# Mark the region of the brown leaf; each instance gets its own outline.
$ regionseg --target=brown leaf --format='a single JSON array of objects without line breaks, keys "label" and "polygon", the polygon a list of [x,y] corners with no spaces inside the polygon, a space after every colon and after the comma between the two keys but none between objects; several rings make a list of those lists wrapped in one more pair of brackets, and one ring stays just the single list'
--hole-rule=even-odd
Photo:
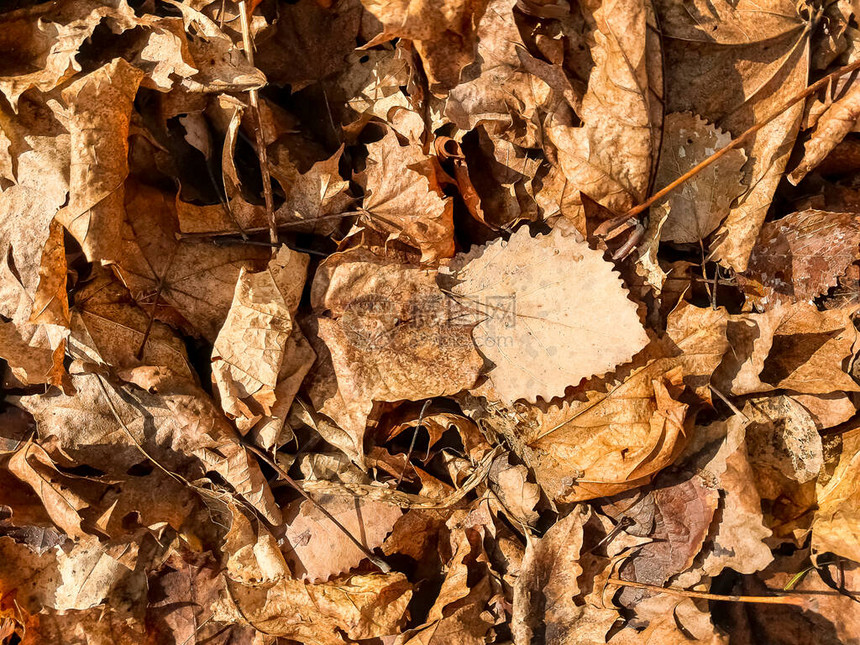
[{"label": "brown leaf", "polygon": [[[613,211],[622,212],[645,199],[658,157],[663,114],[662,93],[662,56],[660,41],[655,35],[655,17],[650,3],[643,0],[612,0],[583,7],[583,12],[590,29],[591,55],[594,61],[581,107],[577,112],[583,124],[576,128],[564,123],[553,123],[547,131],[548,138],[558,150],[558,163],[574,192],[579,191]],[[581,212],[564,212],[565,216],[576,222],[581,219]]]},{"label": "brown leaf", "polygon": [[780,388],[811,394],[824,394],[836,391],[858,391],[858,386],[842,368],[842,362],[851,355],[856,333],[845,310],[818,311],[814,306],[804,303],[780,305],[760,314],[742,314],[730,317],[726,335],[734,351],[726,353],[714,376],[714,381],[723,393],[746,394],[771,391]]},{"label": "brown leaf", "polygon": [[[149,573],[148,588],[149,601],[146,613],[146,625],[153,640],[163,639],[168,642],[187,643],[211,642],[220,645],[235,642],[248,642],[253,628],[243,625],[234,625],[228,628],[225,624],[213,620],[212,609],[221,594],[226,593],[226,584],[217,564],[210,553],[196,553],[188,549],[172,552],[163,565]],[[242,639],[243,632],[248,638]]]},{"label": "brown leaf", "polygon": [[581,593],[576,579],[584,572],[579,562],[583,541],[583,526],[590,516],[591,510],[577,506],[572,512],[552,526],[541,538],[529,540],[519,576],[514,589],[512,627],[515,643],[525,645],[533,642],[539,633],[546,644],[564,644],[573,634],[582,643],[602,642],[619,613],[614,610],[579,604],[574,598]]},{"label": "brown leaf", "polygon": [[91,261],[117,261],[121,252],[124,202],[124,183],[128,173],[128,133],[133,101],[144,73],[120,59],[116,60],[80,78],[63,90],[63,99],[68,106],[69,129],[71,138],[70,202],[57,214],[57,218],[73,235]]},{"label": "brown leaf", "polygon": [[435,92],[443,92],[458,85],[462,69],[474,60],[478,24],[488,4],[488,0],[449,0],[439,3],[428,0],[398,0],[391,2],[376,0],[361,0],[364,7],[382,22],[384,32],[371,42],[376,44],[395,38],[410,39],[421,56],[431,89]]},{"label": "brown leaf", "polygon": [[[346,573],[360,564],[366,557],[348,537],[313,505],[306,500],[291,504],[284,512],[284,520],[287,525],[283,546],[286,558],[294,577],[312,582],[324,582],[337,575]],[[397,506],[371,500],[364,500],[341,496],[322,496],[315,500],[335,517],[352,535],[356,537],[371,551],[382,544],[386,537],[403,513]]]},{"label": "brown leaf", "polygon": [[369,214],[368,226],[389,234],[389,239],[398,239],[421,250],[423,262],[452,256],[454,252],[453,227],[453,201],[443,197],[436,176],[437,163],[433,157],[426,156],[416,144],[401,146],[394,131],[388,131],[383,139],[368,146],[368,158],[364,184],[367,192],[363,206]]},{"label": "brown leaf", "polygon": [[445,115],[461,130],[470,130],[483,123],[490,133],[504,135],[509,140],[523,146],[532,146],[542,139],[539,115],[542,107],[551,110],[558,101],[549,84],[527,71],[523,62],[528,56],[513,13],[516,0],[491,0],[478,27],[478,42],[476,63],[468,69],[460,84],[450,91],[445,106]]},{"label": "brown leaf", "polygon": [[[127,188],[126,207],[128,214],[124,236],[122,257],[115,266],[117,273],[139,304],[162,320],[166,320],[214,341],[229,311],[241,269],[254,261],[266,257],[266,251],[251,245],[236,245],[216,246],[206,241],[175,239],[178,230],[174,200],[159,190],[135,184]],[[155,297],[160,294],[160,303]]]},{"label": "brown leaf", "polygon": [[540,487],[528,481],[528,469],[520,464],[515,465],[510,463],[509,456],[497,458],[490,471],[489,478],[491,490],[498,496],[503,508],[512,518],[521,523],[534,525],[540,516],[534,509],[540,500]]},{"label": "brown leaf", "polygon": [[[604,506],[603,510],[619,520],[621,516],[627,516],[636,523],[626,531],[634,534],[651,537],[651,541],[639,547],[634,556],[624,562],[619,569],[619,576],[626,580],[661,586],[671,577],[684,571],[690,567],[704,544],[717,507],[719,495],[716,491],[707,487],[696,477],[674,482],[665,476],[662,482],[654,484],[653,489],[643,496],[636,495],[631,501],[629,493],[614,501],[611,507]],[[624,605],[633,603],[644,595],[641,590],[627,588],[621,593],[620,600]]]},{"label": "brown leaf", "polygon": [[[271,83],[290,85],[293,92],[297,92],[305,86],[340,70],[345,66],[345,59],[355,48],[361,20],[362,8],[358,0],[339,0],[334,7],[323,7],[313,0],[302,0],[297,3],[281,7],[274,29],[258,38],[255,62]],[[308,55],[312,50],[315,55]]]},{"label": "brown leaf", "polygon": [[[767,118],[806,85],[808,41],[803,22],[793,5],[785,0],[768,0],[764,3],[746,3],[736,9],[734,4],[719,2],[714,6],[692,8],[690,12],[682,11],[670,2],[657,2],[666,60],[666,96],[668,112],[692,112],[735,136]],[[712,257],[737,271],[743,271],[784,169],[798,130],[802,107],[796,104],[761,129],[744,149],[748,159],[744,169],[744,184],[749,187],[735,202],[711,246]]]},{"label": "brown leaf", "polygon": [[857,489],[860,484],[858,465],[860,458],[860,430],[854,429],[840,435],[835,445],[838,455],[835,469],[829,477],[820,479],[817,488],[817,506],[812,523],[812,548],[818,553],[831,552],[854,561],[860,561],[860,551],[856,537],[860,531],[860,505],[858,501]]},{"label": "brown leaf", "polygon": [[520,398],[533,402],[540,396],[546,400],[562,395],[566,387],[578,385],[582,379],[604,374],[630,359],[647,344],[647,337],[638,319],[635,305],[628,299],[623,285],[608,263],[584,242],[556,230],[548,235],[532,238],[527,227],[522,227],[506,242],[501,240],[459,257],[453,266],[456,283],[452,290],[462,304],[473,309],[482,319],[472,333],[476,347],[495,365],[487,374],[499,399],[509,404]]},{"label": "brown leaf", "polygon": [[[279,401],[275,391],[283,365],[291,367],[295,357],[287,355],[291,334],[301,334],[300,330],[294,329],[293,318],[297,310],[307,270],[308,256],[291,250],[283,245],[262,272],[249,272],[243,268],[239,276],[230,310],[214,344],[212,358],[213,380],[218,389],[221,406],[230,418],[236,419],[240,431],[246,431],[264,414],[271,417],[273,405]],[[292,400],[282,400],[280,406],[289,410]]]},{"label": "brown leaf", "polygon": [[804,155],[793,171],[787,175],[788,180],[796,186],[811,170],[815,169],[846,135],[853,130],[860,115],[860,85],[852,83],[841,97],[828,106],[825,111],[819,118],[809,139],[804,144]]},{"label": "brown leaf", "polygon": [[266,587],[230,586],[230,601],[225,599],[214,607],[215,619],[229,622],[246,621],[258,630],[270,635],[323,645],[346,643],[344,636],[352,641],[389,635],[397,631],[406,615],[406,607],[412,595],[412,586],[401,573],[385,574],[357,575],[318,584],[310,584],[295,580],[284,580]]},{"label": "brown leaf", "polygon": [[849,265],[860,258],[860,220],[852,213],[834,213],[807,209],[763,225],[746,270],[741,278],[744,289],[753,302],[764,308],[769,308],[781,302],[808,302],[837,284],[837,278],[845,272]]},{"label": "brown leaf", "polygon": [[[728,213],[733,199],[745,190],[741,169],[746,161],[746,154],[736,148],[696,175],[667,197],[656,209],[659,218],[661,212],[667,216],[659,238],[665,241],[680,243],[697,243],[703,240],[716,229]],[[655,181],[655,186],[662,187],[681,176],[731,141],[731,136],[692,113],[674,113],[666,116],[664,124],[661,155]]]},{"label": "brown leaf", "polygon": [[140,359],[136,355],[142,344],[149,325],[149,316],[137,306],[127,290],[108,273],[99,273],[94,279],[76,293],[76,300],[71,319],[70,351],[78,358],[127,371],[125,375],[141,372],[140,367],[147,366],[167,369],[179,378],[195,382],[184,344],[168,326],[158,321],[152,323]]},{"label": "brown leaf", "polygon": [[669,392],[680,378],[671,361],[663,359],[640,369],[623,382],[612,384],[605,393],[591,391],[582,399],[565,400],[545,407],[530,406],[514,417],[517,422],[508,426],[500,419],[495,419],[500,431],[507,437],[528,466],[533,469],[537,482],[551,499],[559,503],[569,503],[613,494],[645,484],[661,469],[671,463],[680,451],[686,438],[684,419],[687,406],[676,401]]},{"label": "brown leaf", "polygon": [[374,401],[417,400],[456,393],[473,385],[483,363],[471,340],[469,324],[458,319],[465,315],[465,310],[441,291],[435,281],[435,271],[414,265],[393,263],[361,249],[331,256],[318,271],[312,288],[311,304],[320,315],[316,320],[318,342],[315,346],[321,361],[331,360],[333,374],[326,374],[318,366],[316,380],[311,382],[309,391],[316,408],[330,417],[352,436],[360,439]]},{"label": "brown leaf", "polygon": [[[0,49],[17,52],[12,65],[0,75],[0,90],[15,110],[22,94],[32,87],[44,93],[51,90],[82,69],[77,57],[80,48],[103,21],[119,32],[134,27],[136,22],[134,12],[126,2],[106,4],[97,0],[85,0],[84,2],[66,1],[39,6],[34,6],[15,12],[4,12],[0,29]],[[22,75],[21,68],[28,70]]]},{"label": "brown leaf", "polygon": [[22,397],[21,405],[36,417],[41,437],[53,436],[64,453],[75,459],[108,473],[123,474],[131,467],[147,459],[141,448],[166,469],[183,473],[189,478],[196,479],[210,470],[216,472],[241,495],[271,521],[277,522],[280,514],[265,480],[256,463],[239,443],[236,433],[202,391],[189,384],[162,394],[152,394],[131,386],[116,390],[107,382],[94,375],[80,375],[72,378],[77,394],[48,397],[32,396]]},{"label": "brown leaf", "polygon": [[678,361],[682,364],[684,384],[705,401],[711,402],[711,393],[709,387],[712,375],[731,346],[726,336],[729,317],[726,309],[698,308],[682,300],[667,318],[665,339],[673,351],[678,353]]}]

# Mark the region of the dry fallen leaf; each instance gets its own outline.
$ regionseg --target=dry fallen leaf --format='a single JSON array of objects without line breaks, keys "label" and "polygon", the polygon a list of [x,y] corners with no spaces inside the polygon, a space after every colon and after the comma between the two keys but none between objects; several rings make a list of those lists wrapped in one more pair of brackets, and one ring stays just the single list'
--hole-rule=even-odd
[{"label": "dry fallen leaf", "polygon": [[520,229],[506,242],[502,240],[458,258],[453,276],[457,283],[451,289],[462,304],[473,309],[480,318],[472,333],[476,346],[495,366],[487,373],[499,398],[508,404],[520,398],[533,402],[540,396],[546,400],[563,394],[566,387],[577,385],[582,379],[603,374],[628,361],[647,344],[647,337],[638,319],[635,305],[628,298],[622,282],[600,255],[574,236],[565,236],[559,231],[532,239],[526,227]]},{"label": "dry fallen leaf", "polygon": [[390,239],[399,239],[420,249],[424,261],[452,256],[454,251],[453,228],[453,202],[442,196],[437,177],[435,158],[425,155],[416,144],[400,145],[396,134],[389,130],[383,139],[368,146],[368,158],[365,183],[366,194],[363,206],[368,214],[368,225],[389,234]]},{"label": "dry fallen leaf", "polygon": [[[664,241],[682,243],[699,243],[718,227],[727,214],[734,198],[743,191],[741,168],[746,161],[746,155],[740,150],[735,149],[700,173],[667,198],[657,209],[657,217],[664,212],[666,219],[659,238]],[[731,137],[695,115],[688,113],[668,114],[664,120],[663,149],[656,175],[655,184],[661,187],[690,170],[699,163],[730,142]]]},{"label": "dry fallen leaf", "polygon": [[111,645],[150,643],[384,645],[855,643],[858,639],[857,454],[860,156],[855,109],[860,46],[857,3],[778,0],[361,0],[15,1],[0,3],[0,502],[0,642]]}]

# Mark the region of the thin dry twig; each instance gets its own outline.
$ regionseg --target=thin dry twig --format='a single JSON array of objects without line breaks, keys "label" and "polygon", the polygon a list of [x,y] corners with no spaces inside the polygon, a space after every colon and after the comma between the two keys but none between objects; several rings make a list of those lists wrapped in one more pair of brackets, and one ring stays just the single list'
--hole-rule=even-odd
[{"label": "thin dry twig", "polygon": [[[259,94],[257,89],[250,89],[249,93],[250,101],[255,122],[256,145],[262,177],[266,212],[270,235],[270,241],[274,246],[278,241],[277,227],[275,222],[271,181],[268,165],[266,148],[262,130],[262,122],[259,101]],[[247,4],[245,0],[240,0],[239,9],[244,51],[250,65],[254,66],[253,44],[250,33]]]},{"label": "thin dry twig", "polygon": [[791,107],[801,101],[845,75],[860,69],[860,58],[858,60],[840,68],[812,84],[788,100],[769,116],[749,128],[722,148],[673,181],[640,204],[635,206],[619,217],[607,220],[596,229],[594,235],[607,238],[618,234],[624,229],[637,222],[636,217],[681,185],[743,143]]},{"label": "thin dry twig", "polygon": [[684,597],[718,601],[782,605],[789,605],[801,607],[806,607],[807,603],[805,599],[792,596],[755,596],[723,595],[692,591],[681,589],[623,580],[616,578],[609,578],[606,585],[624,586]]}]

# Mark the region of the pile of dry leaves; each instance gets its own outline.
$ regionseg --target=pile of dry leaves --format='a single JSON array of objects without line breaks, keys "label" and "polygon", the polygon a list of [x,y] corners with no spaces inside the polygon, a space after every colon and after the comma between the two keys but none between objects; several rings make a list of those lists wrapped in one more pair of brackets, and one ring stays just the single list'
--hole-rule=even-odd
[{"label": "pile of dry leaves", "polygon": [[[0,255],[0,643],[474,645],[478,644],[860,643],[860,377],[855,311],[860,303],[860,41],[860,8],[848,0],[72,0],[5,0],[0,11]],[[687,179],[656,200],[648,199],[682,176]]]}]

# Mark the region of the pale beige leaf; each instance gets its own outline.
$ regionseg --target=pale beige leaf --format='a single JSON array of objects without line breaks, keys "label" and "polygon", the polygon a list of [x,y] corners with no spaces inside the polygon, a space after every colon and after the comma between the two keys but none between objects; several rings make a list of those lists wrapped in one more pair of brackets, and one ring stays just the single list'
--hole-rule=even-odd
[{"label": "pale beige leaf", "polygon": [[60,551],[57,556],[58,568],[61,578],[61,583],[57,588],[54,603],[55,608],[62,611],[87,609],[100,604],[105,601],[112,587],[120,581],[123,576],[131,573],[128,568],[110,556],[99,544],[97,540],[93,539],[75,545],[68,553]]},{"label": "pale beige leaf", "polygon": [[635,304],[629,300],[623,284],[611,265],[584,242],[555,230],[547,235],[531,238],[527,227],[521,227],[508,241],[500,240],[462,257],[454,273],[457,283],[452,289],[460,302],[478,312],[482,319],[472,333],[476,346],[494,365],[487,375],[501,399],[510,403],[520,398],[534,402],[538,396],[547,400],[563,394],[566,387],[578,384],[582,379],[603,374],[628,361],[647,344],[647,337],[638,318]]},{"label": "pale beige leaf", "polygon": [[[743,151],[735,149],[725,155],[671,193],[666,200],[656,206],[657,214],[666,213],[667,217],[660,236],[662,240],[680,243],[698,243],[716,229],[728,213],[733,199],[744,191],[742,168],[746,161],[746,156]],[[659,189],[681,176],[731,141],[731,136],[692,113],[672,113],[665,117],[660,163],[657,170],[655,184]]]}]

